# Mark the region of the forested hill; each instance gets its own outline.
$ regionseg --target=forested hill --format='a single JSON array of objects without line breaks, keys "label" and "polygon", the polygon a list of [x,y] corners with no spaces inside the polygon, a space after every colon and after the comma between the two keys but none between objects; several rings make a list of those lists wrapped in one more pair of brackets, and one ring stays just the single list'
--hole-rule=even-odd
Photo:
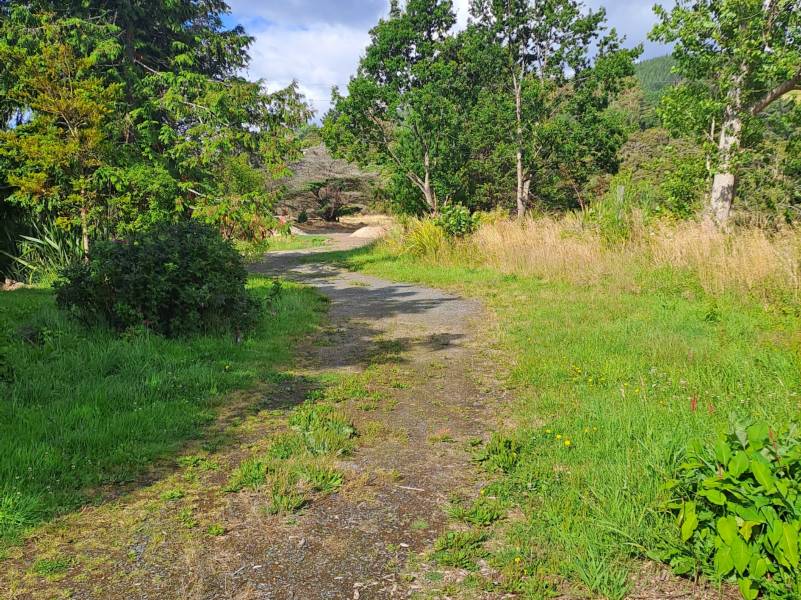
[{"label": "forested hill", "polygon": [[665,90],[679,81],[679,76],[672,72],[675,62],[672,56],[668,55],[642,61],[635,66],[635,75],[644,93],[647,103],[655,105]]}]

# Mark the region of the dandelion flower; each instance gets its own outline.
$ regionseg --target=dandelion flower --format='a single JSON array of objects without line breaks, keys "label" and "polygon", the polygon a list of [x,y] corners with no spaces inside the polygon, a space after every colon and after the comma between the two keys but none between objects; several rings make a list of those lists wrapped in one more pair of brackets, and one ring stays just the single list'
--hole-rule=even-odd
[{"label": "dandelion flower", "polygon": [[561,434],[557,434],[556,437],[557,440],[561,440],[562,439],[562,435]]},{"label": "dandelion flower", "polygon": [[572,446],[572,441],[568,439],[569,440],[565,440],[564,444],[567,448],[568,447]]}]

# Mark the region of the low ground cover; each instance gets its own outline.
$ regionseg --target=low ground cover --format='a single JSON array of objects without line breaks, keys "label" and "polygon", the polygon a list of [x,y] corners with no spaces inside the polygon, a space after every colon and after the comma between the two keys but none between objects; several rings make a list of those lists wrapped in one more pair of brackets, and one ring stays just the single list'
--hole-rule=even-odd
[{"label": "low ground cover", "polygon": [[274,297],[254,331],[239,344],[233,335],[205,336],[171,340],[137,329],[120,336],[104,328],[84,328],[56,309],[51,289],[35,288],[0,294],[0,532],[0,544],[14,541],[28,528],[45,519],[104,496],[104,486],[126,484],[142,476],[155,460],[175,453],[189,439],[198,437],[213,418],[227,391],[244,388],[275,376],[276,370],[290,359],[293,339],[312,330],[320,320],[324,304],[317,294],[300,286],[284,282],[277,297],[272,279],[252,276],[248,286],[258,298]]},{"label": "low ground cover", "polygon": [[[611,598],[625,597],[630,584],[626,573],[638,567],[633,558],[656,557],[665,544],[680,538],[675,515],[664,508],[667,482],[673,478],[691,438],[711,445],[733,420],[765,421],[778,431],[798,417],[799,384],[798,313],[791,265],[780,262],[778,249],[794,246],[751,232],[706,240],[700,231],[667,230],[664,239],[647,241],[649,248],[664,249],[659,255],[631,242],[611,245],[597,235],[552,222],[490,225],[468,241],[439,241],[435,252],[411,252],[403,236],[374,248],[330,257],[355,269],[385,277],[449,288],[484,300],[499,315],[507,352],[513,365],[510,383],[519,397],[509,429],[497,432],[492,442],[477,449],[476,459],[497,478],[481,494],[518,515],[492,525],[466,520],[474,540],[483,539],[475,528],[492,530],[492,543],[472,543],[459,551],[459,566],[477,569],[477,557],[484,558],[502,574],[502,585],[510,591],[529,592],[533,598],[565,582]],[[674,259],[661,258],[681,250],[680,244],[667,245],[667,233],[684,240],[691,233],[704,242]],[[723,262],[726,252],[737,254],[740,270],[721,273],[712,261]],[[493,585],[477,574],[466,582],[479,587]],[[447,538],[434,555],[450,557]],[[699,260],[705,247],[711,262]]]}]

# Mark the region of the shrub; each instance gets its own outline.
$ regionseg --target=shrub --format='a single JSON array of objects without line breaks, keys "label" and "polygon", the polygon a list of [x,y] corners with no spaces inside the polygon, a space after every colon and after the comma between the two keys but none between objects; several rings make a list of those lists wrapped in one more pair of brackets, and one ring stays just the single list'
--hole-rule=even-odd
[{"label": "shrub", "polygon": [[736,427],[727,435],[721,435],[711,448],[693,442],[678,470],[677,478],[668,485],[674,497],[666,507],[676,515],[676,536],[661,556],[680,574],[704,574],[714,581],[736,581],[744,598],[751,600],[763,593],[772,598],[798,598],[801,593],[801,566],[799,556],[799,530],[801,526],[801,440],[794,431],[780,439],[766,423],[759,422],[746,427]]},{"label": "shrub", "polygon": [[477,227],[479,223],[479,216],[471,214],[470,210],[461,204],[447,204],[442,208],[438,217],[435,222],[449,237],[461,237],[472,233]]},{"label": "shrub", "polygon": [[174,224],[159,224],[146,231],[134,234],[127,240],[96,243],[89,263],[77,263],[63,270],[61,279],[56,285],[58,306],[74,313],[87,323],[105,323],[120,331],[142,326],[169,337],[182,336],[212,330],[243,330],[253,325],[258,315],[258,304],[245,289],[247,275],[242,259],[231,243],[224,240],[213,227],[194,221],[185,221]]},{"label": "shrub", "polygon": [[404,243],[404,251],[415,256],[426,257],[434,257],[445,247],[447,240],[444,230],[434,221],[430,219],[415,219],[409,226]]}]

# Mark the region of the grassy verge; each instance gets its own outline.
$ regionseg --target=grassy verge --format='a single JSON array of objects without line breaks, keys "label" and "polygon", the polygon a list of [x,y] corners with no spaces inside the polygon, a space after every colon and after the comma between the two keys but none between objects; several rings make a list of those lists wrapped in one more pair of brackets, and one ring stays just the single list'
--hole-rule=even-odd
[{"label": "grassy verge", "polygon": [[[0,405],[0,543],[12,541],[34,524],[102,496],[102,486],[135,481],[156,459],[175,453],[188,439],[197,437],[215,417],[215,410],[224,400],[223,394],[269,378],[291,358],[291,341],[318,324],[323,301],[311,290],[285,282],[282,292],[255,332],[240,345],[228,337],[204,337],[177,342],[146,334],[121,339],[104,330],[84,330],[64,317],[55,309],[52,294],[48,289],[29,289],[0,294]],[[272,290],[272,280],[254,276],[249,286],[265,298]]]},{"label": "grassy verge", "polygon": [[[475,558],[484,557],[502,574],[501,585],[507,590],[541,598],[559,579],[612,599],[626,595],[632,557],[645,557],[676,524],[658,510],[663,484],[671,477],[677,458],[693,436],[712,441],[718,428],[727,428],[730,418],[762,418],[777,424],[798,418],[799,383],[798,316],[793,310],[770,310],[741,294],[708,294],[696,274],[675,268],[631,267],[625,286],[612,276],[585,282],[503,273],[457,257],[438,260],[402,255],[387,246],[329,257],[352,268],[388,278],[443,287],[483,299],[498,315],[513,368],[511,382],[519,398],[509,430],[499,432],[476,456],[497,478],[482,494],[518,516],[450,540],[444,538],[434,554],[462,567],[477,568]],[[481,587],[493,584],[477,574],[466,583]],[[492,531],[493,542],[485,545],[483,529]],[[466,508],[462,514],[487,512],[480,507]]]},{"label": "grassy verge", "polygon": [[261,242],[236,242],[237,249],[245,256],[247,260],[254,262],[258,260],[266,253],[271,252],[299,250],[320,247],[326,243],[326,238],[321,236],[301,235],[284,235],[269,238]]}]

